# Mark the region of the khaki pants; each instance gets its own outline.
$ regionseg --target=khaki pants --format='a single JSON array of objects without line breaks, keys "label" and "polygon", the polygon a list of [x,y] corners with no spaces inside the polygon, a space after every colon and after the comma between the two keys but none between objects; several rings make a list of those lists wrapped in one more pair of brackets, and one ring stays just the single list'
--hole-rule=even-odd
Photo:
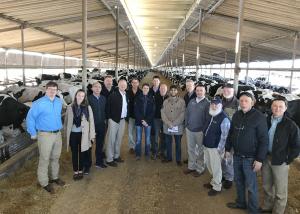
[{"label": "khaki pants", "polygon": [[193,132],[189,131],[186,127],[187,148],[188,150],[188,169],[192,170],[196,170],[198,173],[202,173],[205,169],[204,158],[204,147],[202,143],[203,143],[203,132]]},{"label": "khaki pants", "polygon": [[122,120],[118,123],[115,122],[111,119],[109,119],[108,122],[108,133],[107,131],[108,139],[106,148],[106,152],[107,162],[111,162],[115,159],[119,158],[120,157],[120,153],[121,145],[124,133],[125,127],[125,119]]},{"label": "khaki pants", "polygon": [[288,178],[289,166],[284,163],[281,165],[271,165],[271,161],[267,159],[263,164],[262,169],[263,186],[264,194],[264,202],[263,209],[272,210],[272,214],[282,214],[284,213],[287,202],[288,192]]},{"label": "khaki pants", "polygon": [[128,139],[129,149],[135,149],[136,141],[136,132],[135,119],[133,118],[129,118],[128,125]]},{"label": "khaki pants", "polygon": [[209,173],[213,176],[210,183],[212,185],[213,189],[217,191],[221,191],[222,185],[222,169],[221,162],[222,160],[217,148],[206,148],[205,146],[204,151],[204,155],[205,165],[207,166]]},{"label": "khaki pants", "polygon": [[51,179],[56,179],[58,178],[59,170],[59,159],[61,154],[62,144],[61,132],[55,133],[39,132],[38,135],[39,160],[39,161],[37,173],[39,182],[42,187],[47,186],[49,181],[48,172],[49,166],[50,164],[50,175]]}]

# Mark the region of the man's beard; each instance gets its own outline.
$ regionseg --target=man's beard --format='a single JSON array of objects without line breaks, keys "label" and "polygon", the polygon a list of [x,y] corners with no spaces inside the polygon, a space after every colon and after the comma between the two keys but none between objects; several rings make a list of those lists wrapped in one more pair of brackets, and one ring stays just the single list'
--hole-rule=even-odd
[{"label": "man's beard", "polygon": [[222,105],[218,105],[218,106],[216,110],[212,110],[210,107],[209,111],[209,114],[213,117],[219,114],[222,110]]}]

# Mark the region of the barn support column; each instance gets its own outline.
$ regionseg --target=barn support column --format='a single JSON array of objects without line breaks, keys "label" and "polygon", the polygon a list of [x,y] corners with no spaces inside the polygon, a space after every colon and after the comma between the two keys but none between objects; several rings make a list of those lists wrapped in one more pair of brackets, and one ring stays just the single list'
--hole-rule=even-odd
[{"label": "barn support column", "polygon": [[226,78],[226,73],[227,59],[227,51],[225,51],[224,64],[225,64],[224,67],[224,78]]},{"label": "barn support column", "polygon": [[25,49],[24,32],[24,27],[26,26],[22,25],[21,26],[21,42],[22,58],[22,78],[24,86],[26,86],[25,68],[25,55],[24,50],[25,52],[24,48]]},{"label": "barn support column", "polygon": [[247,85],[248,83],[248,81],[249,77],[248,79],[249,75],[249,64],[251,60],[251,47],[250,46],[248,47],[247,60],[246,74],[245,81]]},{"label": "barn support column", "polygon": [[267,82],[271,81],[270,80],[271,68],[271,62],[269,62],[269,68]]},{"label": "barn support column", "polygon": [[43,71],[44,67],[43,69],[44,64],[43,66],[44,62],[43,64],[44,58],[44,54],[42,54],[41,57],[41,63],[40,64],[41,68],[41,72],[43,75]]},{"label": "barn support column", "polygon": [[5,50],[5,60],[4,58],[5,62],[5,70],[6,74],[5,79],[5,83],[9,83],[8,73],[7,64],[7,58],[8,52],[6,48]]},{"label": "barn support column", "polygon": [[101,70],[101,64],[100,60],[101,60],[100,52],[99,50],[98,61],[99,61],[98,66],[99,74]]},{"label": "barn support column", "polygon": [[128,25],[128,34],[127,49],[127,76],[129,76],[129,67],[130,61],[129,57],[130,51],[130,28]]},{"label": "barn support column", "polygon": [[[297,49],[298,35],[298,34],[295,34],[294,41],[293,49],[292,58],[292,69],[294,69],[295,67],[296,51]],[[292,92],[292,85],[293,81],[294,71],[292,70],[291,72],[290,83],[289,88],[291,94]]]},{"label": "barn support column", "polygon": [[184,46],[182,60],[182,74],[184,77],[185,71],[185,59],[186,45],[186,29],[184,29]]},{"label": "barn support column", "polygon": [[63,72],[65,73],[66,69],[66,43],[64,39],[63,44],[63,55],[64,53],[63,58],[63,70],[64,68]]},{"label": "barn support column", "polygon": [[82,0],[82,86],[83,90],[87,91],[87,70],[86,66],[87,56],[86,51],[87,53],[87,0]]},{"label": "barn support column", "polygon": [[200,76],[200,71],[199,67],[200,63],[200,56],[201,58],[200,51],[201,36],[202,24],[202,20],[203,12],[202,8],[200,8],[199,17],[198,35],[197,47],[196,54],[196,82],[197,82]]},{"label": "barn support column", "polygon": [[136,51],[135,42],[135,38],[134,40],[134,55],[133,53],[134,57],[134,60],[133,58],[134,62],[134,65],[133,66],[135,71],[136,67]]},{"label": "barn support column", "polygon": [[118,63],[119,47],[119,8],[120,7],[116,6],[115,7],[116,13],[115,11],[116,17],[116,45],[115,60],[115,77],[118,82]]},{"label": "barn support column", "polygon": [[178,47],[179,43],[177,43],[176,54],[176,70],[178,70],[178,53],[179,45]]},{"label": "barn support column", "polygon": [[244,0],[240,0],[239,3],[239,8],[238,23],[236,36],[235,53],[235,58],[234,77],[234,84],[235,94],[237,95],[238,88],[238,84],[240,69],[241,48],[241,46],[242,40],[241,42],[242,36],[243,19],[244,15]]}]

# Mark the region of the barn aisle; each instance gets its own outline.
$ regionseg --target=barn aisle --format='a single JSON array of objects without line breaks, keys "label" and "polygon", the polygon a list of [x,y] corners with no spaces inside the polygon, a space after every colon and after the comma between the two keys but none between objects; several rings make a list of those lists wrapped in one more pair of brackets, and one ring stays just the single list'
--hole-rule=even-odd
[{"label": "barn aisle", "polygon": [[[178,167],[175,162],[172,163],[162,164],[159,159],[155,161],[151,160],[146,161],[143,157],[138,163],[134,156],[128,153],[127,140],[127,135],[126,133],[122,146],[122,156],[125,160],[125,163],[119,164],[117,168],[110,167],[104,170],[99,170],[93,168],[91,174],[85,177],[82,181],[76,182],[71,180],[70,162],[68,166],[69,173],[63,177],[68,181],[68,185],[50,207],[50,213],[130,213],[194,213],[218,213],[222,210],[226,213],[238,213],[226,209],[225,204],[234,199],[233,191],[226,191],[221,195],[211,199],[207,195],[207,190],[202,187],[203,183],[209,180],[208,173],[199,178],[195,178],[190,175],[184,175],[182,171],[186,165],[182,167]],[[145,82],[151,83],[154,73],[149,73],[143,80],[141,84]],[[182,148],[183,159],[185,158],[186,148],[185,137],[183,137]],[[170,85],[169,81],[162,77],[161,81]]]}]

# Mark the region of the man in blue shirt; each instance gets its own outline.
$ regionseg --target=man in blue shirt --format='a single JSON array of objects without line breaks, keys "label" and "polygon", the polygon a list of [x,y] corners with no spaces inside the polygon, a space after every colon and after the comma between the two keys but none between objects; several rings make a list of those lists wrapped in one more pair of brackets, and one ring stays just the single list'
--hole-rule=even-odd
[{"label": "man in blue shirt", "polygon": [[[62,108],[62,101],[56,96],[58,88],[58,85],[54,82],[51,81],[46,84],[46,92],[45,96],[41,98],[34,102],[31,108],[28,113],[26,120],[27,126],[27,130],[30,135],[32,140],[37,140],[38,144],[39,152],[39,161],[37,173],[38,175],[38,180],[40,184],[44,189],[50,193],[55,193],[51,183],[55,183],[60,186],[64,186],[65,182],[58,178],[59,170],[59,160],[61,152],[62,145],[62,141],[60,129],[62,128],[61,114]],[[49,183],[48,171],[49,163],[51,169],[50,173],[51,179]]]}]

